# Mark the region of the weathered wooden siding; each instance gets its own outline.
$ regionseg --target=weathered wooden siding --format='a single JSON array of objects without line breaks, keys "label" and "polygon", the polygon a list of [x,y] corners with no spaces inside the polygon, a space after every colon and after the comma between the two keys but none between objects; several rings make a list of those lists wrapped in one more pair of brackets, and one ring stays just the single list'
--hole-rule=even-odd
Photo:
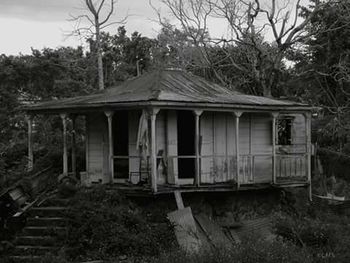
[{"label": "weathered wooden siding", "polygon": [[[140,175],[140,158],[137,158],[137,156],[140,156],[139,150],[136,147],[138,131],[139,124],[139,120],[141,115],[141,111],[129,111],[128,116],[128,127],[129,131],[128,142],[128,149],[130,158],[129,159],[129,178],[133,183],[137,183],[139,181]],[[115,138],[116,140],[119,138]]]},{"label": "weathered wooden siding", "polygon": [[253,161],[254,169],[253,171],[254,175],[253,183],[261,183],[270,182],[272,179],[272,120],[270,114],[251,114],[251,152],[254,157]]},{"label": "weathered wooden siding", "polygon": [[167,151],[166,142],[166,111],[161,111],[157,114],[156,123],[156,152],[157,158],[158,156],[157,163],[157,183],[160,184],[165,184],[167,181],[166,175],[167,173],[166,168],[163,164],[163,160],[158,157],[166,157],[166,149]]},{"label": "weathered wooden siding", "polygon": [[214,143],[213,128],[214,127],[213,118],[214,113],[210,112],[204,112],[200,117],[200,132],[201,140],[200,155],[207,157],[202,157],[200,164],[201,168],[201,183],[212,183],[213,181],[214,165],[213,150]]},{"label": "weathered wooden siding", "polygon": [[200,122],[200,134],[202,143],[201,146],[201,155],[203,156],[201,160],[201,183],[216,183],[228,181],[234,179],[235,169],[235,127],[233,115],[229,113],[211,112],[205,112],[201,115]]},{"label": "weathered wooden siding", "polygon": [[[235,119],[233,115],[229,113],[209,112],[204,112],[201,117],[201,125],[200,132],[202,140],[201,151],[201,156],[208,156],[201,159],[201,183],[215,183],[236,180],[235,137]],[[241,182],[248,183],[258,182],[258,183],[271,181],[272,175],[272,163],[271,118],[269,114],[255,114],[245,113],[240,118],[239,138],[241,177]],[[253,172],[255,176],[253,181],[251,177]]]},{"label": "weathered wooden siding", "polygon": [[[200,117],[200,154],[201,184],[208,184],[226,182],[236,180],[235,123],[235,118],[231,113],[215,112],[205,112]],[[271,182],[272,178],[272,124],[271,115],[267,113],[244,113],[240,118],[239,138],[240,158],[240,177],[241,183],[260,183]],[[158,156],[163,150],[163,156],[169,157],[165,160],[168,170],[162,165],[158,165],[158,185],[167,183],[174,184],[181,183],[178,178],[177,145],[177,112],[173,110],[162,110],[157,114],[156,125],[156,152]],[[108,139],[107,120],[103,113],[89,114],[87,118],[87,170],[94,182],[108,182]],[[137,134],[141,111],[130,111],[128,115],[129,121],[129,162],[130,179],[136,184],[139,177],[140,161],[140,153],[136,148]],[[285,114],[293,117],[292,134],[292,145],[282,146],[276,146],[277,155],[285,154],[289,155],[302,154],[306,153],[305,140],[305,120],[303,114]],[[292,175],[299,176],[306,174],[306,159],[299,158],[293,161],[285,157],[277,157],[277,173],[284,178]],[[118,137],[113,139],[118,141]],[[253,173],[255,177],[250,177]]]},{"label": "weathered wooden siding", "polygon": [[[167,123],[166,127],[167,135],[167,156],[177,156],[178,153],[177,148],[177,118],[176,111],[174,110],[168,110],[167,113]],[[168,174],[167,179],[168,183],[173,184],[177,184],[178,182],[178,166],[177,159],[175,158],[168,158],[168,163],[167,161],[168,169]]]},{"label": "weathered wooden siding", "polygon": [[107,123],[106,116],[102,113],[98,113],[96,114],[91,114],[87,115],[87,137],[88,135],[87,144],[88,142],[87,149],[88,149],[87,156],[87,171],[89,175],[92,182],[99,182],[103,183],[108,182],[108,173],[107,175],[108,167],[108,138]]}]

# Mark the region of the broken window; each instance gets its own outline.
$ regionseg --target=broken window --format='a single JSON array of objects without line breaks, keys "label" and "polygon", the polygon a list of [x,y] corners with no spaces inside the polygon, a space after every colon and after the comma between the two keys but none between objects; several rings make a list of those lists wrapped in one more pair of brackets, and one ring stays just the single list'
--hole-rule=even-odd
[{"label": "broken window", "polygon": [[291,145],[292,143],[292,131],[293,117],[282,117],[284,118],[277,119],[276,126],[277,124],[277,145]]}]

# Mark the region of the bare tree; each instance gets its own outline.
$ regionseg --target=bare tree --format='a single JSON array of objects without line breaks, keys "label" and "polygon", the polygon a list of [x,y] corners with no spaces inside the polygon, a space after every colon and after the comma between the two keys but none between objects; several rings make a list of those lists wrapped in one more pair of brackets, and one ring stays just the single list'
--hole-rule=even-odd
[{"label": "bare tree", "polygon": [[[104,82],[103,65],[101,43],[101,31],[107,27],[116,24],[120,24],[124,23],[127,17],[126,17],[120,21],[110,21],[112,16],[114,13],[117,0],[99,0],[95,1],[91,0],[84,0],[84,4],[88,11],[88,14],[84,14],[76,16],[72,16],[71,21],[76,21],[76,26],[73,34],[80,36],[90,36],[94,37],[95,42],[94,49],[96,55],[97,61],[98,80],[98,84],[99,90],[104,90]],[[82,26],[83,19],[88,22],[88,26]]]},{"label": "bare tree", "polygon": [[[301,18],[303,10],[300,4],[300,0],[293,1],[285,0],[281,1],[271,0],[267,1],[255,0],[161,0],[163,4],[167,7],[180,26],[200,49],[204,59],[208,65],[212,66],[216,76],[221,82],[225,82],[224,78],[220,73],[217,62],[211,60],[208,55],[208,51],[213,45],[222,47],[222,51],[226,53],[226,59],[231,62],[224,67],[233,67],[234,69],[247,75],[253,76],[255,82],[259,84],[264,96],[272,96],[272,90],[278,86],[280,80],[281,70],[286,53],[296,44],[301,42],[306,38],[310,37],[310,32],[304,30],[321,4],[316,1],[313,10],[307,17]],[[225,38],[213,38],[208,36],[210,19],[222,19],[230,30],[230,36]],[[249,63],[245,65],[237,63],[234,52],[230,52],[231,48],[240,45],[242,54]],[[158,12],[159,22],[164,25],[160,12]],[[263,37],[269,35],[270,41]]]}]

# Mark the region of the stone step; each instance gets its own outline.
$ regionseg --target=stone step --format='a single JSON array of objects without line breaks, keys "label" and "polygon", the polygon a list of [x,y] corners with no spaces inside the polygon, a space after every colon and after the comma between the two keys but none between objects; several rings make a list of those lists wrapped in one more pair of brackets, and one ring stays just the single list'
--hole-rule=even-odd
[{"label": "stone step", "polygon": [[18,255],[22,256],[33,255],[43,255],[47,253],[55,253],[59,248],[60,247],[48,246],[37,246],[21,245],[17,245],[12,251],[12,255]]},{"label": "stone step", "polygon": [[32,217],[42,216],[45,217],[63,217],[68,209],[65,207],[50,206],[48,207],[35,207],[31,209],[30,209],[28,214]]},{"label": "stone step", "polygon": [[54,227],[65,226],[66,224],[66,219],[62,217],[44,217],[46,216],[41,217],[37,216],[38,217],[31,217],[27,218],[27,222],[26,226],[49,226]]},{"label": "stone step", "polygon": [[22,233],[23,235],[36,236],[55,235],[63,235],[66,233],[67,229],[67,228],[60,226],[27,226],[23,228]]},{"label": "stone step", "polygon": [[41,206],[45,207],[50,206],[54,206],[67,207],[69,204],[70,199],[61,198],[53,197],[51,198],[50,198],[44,201],[41,205]]},{"label": "stone step", "polygon": [[57,239],[51,236],[18,236],[16,239],[16,245],[20,245],[35,246],[54,246],[56,243],[57,245]]},{"label": "stone step", "polygon": [[29,263],[40,262],[42,258],[42,256],[26,255],[18,255],[14,256],[10,256],[11,261],[9,262],[18,263]]}]

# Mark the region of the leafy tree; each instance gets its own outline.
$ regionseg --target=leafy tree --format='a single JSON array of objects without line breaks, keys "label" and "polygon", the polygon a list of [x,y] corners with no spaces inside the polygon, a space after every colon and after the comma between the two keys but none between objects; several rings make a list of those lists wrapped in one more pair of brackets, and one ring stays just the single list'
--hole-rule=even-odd
[{"label": "leafy tree", "polygon": [[[106,1],[104,0],[95,1],[91,0],[84,0],[85,8],[87,8],[88,13],[77,16],[72,16],[71,21],[76,21],[76,29],[72,33],[73,35],[82,36],[82,35],[90,39],[94,39],[94,43],[93,48],[91,51],[95,55],[97,63],[97,68],[98,84],[99,90],[103,90],[105,88],[103,66],[103,54],[102,41],[103,29],[117,23],[122,23],[126,20],[126,16],[122,21],[111,21],[112,17],[114,14],[117,1],[115,0]],[[88,26],[86,27],[80,25],[83,20],[87,20],[84,22],[88,22]]]},{"label": "leafy tree", "polygon": [[[289,92],[295,96],[302,96],[312,104],[320,106],[324,109],[324,120],[319,125],[319,138],[324,145],[335,147],[336,149],[341,150],[349,141],[350,117],[349,113],[350,97],[350,2],[345,0],[338,1],[329,1],[325,2],[323,8],[319,9],[313,17],[308,30],[315,32],[314,37],[306,40],[303,45],[293,54],[293,58],[296,62],[294,71],[295,77],[289,84]],[[305,15],[308,16],[310,11],[306,8]],[[349,146],[347,151],[350,151]]]},{"label": "leafy tree", "polygon": [[[129,78],[137,75],[137,63],[141,71],[145,71],[149,69],[153,62],[152,51],[156,45],[156,41],[152,39],[143,36],[139,33],[135,31],[129,37],[123,25],[117,29],[117,34],[113,35],[109,33],[103,32],[101,35],[101,47],[103,52],[104,72],[105,72],[104,76],[107,87],[115,85]],[[89,39],[90,45],[94,47],[94,40]]]}]

